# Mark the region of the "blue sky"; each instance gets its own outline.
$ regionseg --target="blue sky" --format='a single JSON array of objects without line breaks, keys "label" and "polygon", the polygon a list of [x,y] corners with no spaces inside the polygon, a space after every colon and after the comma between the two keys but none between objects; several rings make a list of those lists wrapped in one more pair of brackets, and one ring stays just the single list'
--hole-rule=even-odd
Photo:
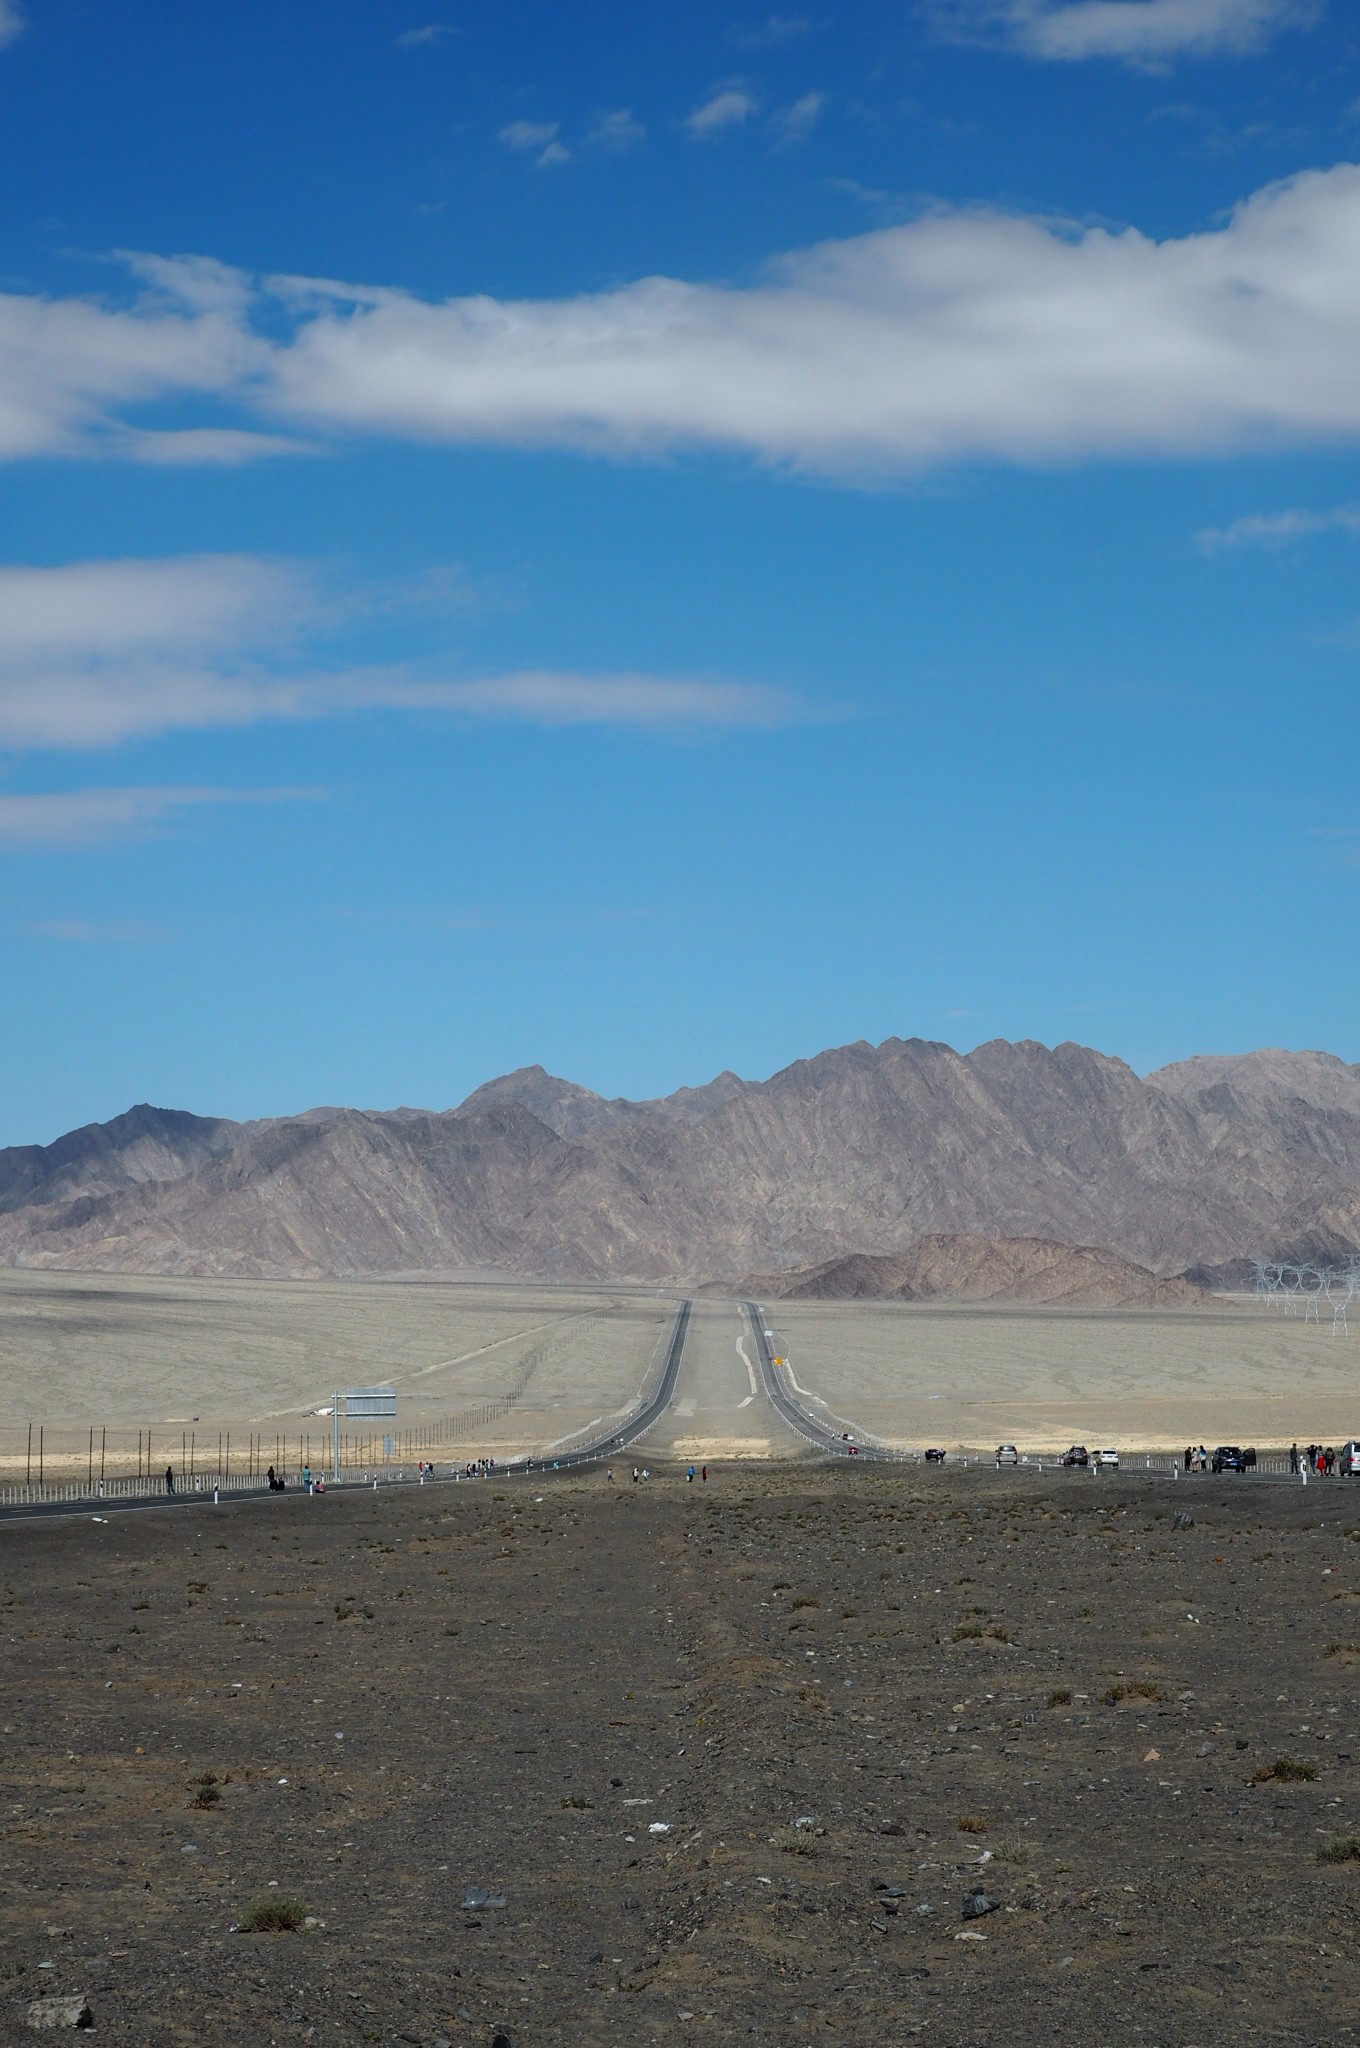
[{"label": "blue sky", "polygon": [[810,9],[256,0],[0,0],[0,151],[7,201],[0,283],[0,1144],[41,1140],[142,1099],[243,1117],[331,1102],[447,1106],[491,1074],[535,1060],[609,1093],[655,1094],[731,1066],[750,1076],[859,1036],[1081,1038],[1146,1068],[1194,1052],[1310,1044],[1360,1059],[1352,961],[1360,843],[1352,708],[1360,646],[1360,22],[1336,0],[900,0]]}]

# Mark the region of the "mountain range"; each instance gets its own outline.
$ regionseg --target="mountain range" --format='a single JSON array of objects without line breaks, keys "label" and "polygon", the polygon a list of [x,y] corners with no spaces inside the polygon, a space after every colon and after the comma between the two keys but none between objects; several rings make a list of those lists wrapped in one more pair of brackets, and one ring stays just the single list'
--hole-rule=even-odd
[{"label": "mountain range", "polygon": [[0,1149],[0,1263],[35,1267],[278,1277],[484,1271],[566,1280],[705,1283],[825,1265],[854,1256],[897,1260],[923,1238],[1035,1239],[1110,1252],[1161,1277],[1190,1272],[1198,1282],[1238,1273],[1251,1257],[1337,1253],[1360,1247],[1360,1069],[1324,1053],[1271,1051],[1187,1060],[1141,1078],[1123,1061],[1076,1044],[992,1041],[965,1055],[934,1041],[892,1039],[831,1049],[755,1083],[731,1074],[652,1102],[609,1099],[531,1066],[489,1082],[452,1110],[324,1108],[246,1124],[143,1105],[42,1146]]}]

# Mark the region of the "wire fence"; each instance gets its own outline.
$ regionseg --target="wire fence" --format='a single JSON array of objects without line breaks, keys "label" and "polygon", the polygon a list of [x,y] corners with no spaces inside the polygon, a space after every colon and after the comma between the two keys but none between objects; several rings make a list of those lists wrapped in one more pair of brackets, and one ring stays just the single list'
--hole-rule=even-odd
[{"label": "wire fence", "polygon": [[41,1423],[0,1431],[0,1505],[63,1499],[149,1497],[167,1492],[167,1478],[176,1493],[235,1492],[260,1486],[270,1470],[285,1479],[308,1471],[349,1474],[421,1460],[429,1453],[473,1442],[514,1414],[535,1376],[597,1327],[603,1311],[589,1311],[571,1319],[524,1352],[504,1393],[404,1429],[367,1425],[360,1432],[341,1425],[337,1447],[329,1409],[310,1417],[311,1427],[234,1431],[168,1423],[137,1428],[97,1424],[79,1428]]}]

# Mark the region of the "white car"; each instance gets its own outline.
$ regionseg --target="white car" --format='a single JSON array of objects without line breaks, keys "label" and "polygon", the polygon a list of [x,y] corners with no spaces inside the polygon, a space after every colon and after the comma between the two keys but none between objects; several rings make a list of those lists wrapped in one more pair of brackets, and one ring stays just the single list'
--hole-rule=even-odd
[{"label": "white car", "polygon": [[1104,1449],[1091,1452],[1091,1464],[1098,1469],[1119,1470],[1119,1457],[1117,1451],[1113,1449]]},{"label": "white car", "polygon": [[995,1461],[998,1469],[1004,1465],[1009,1466],[1019,1466],[1019,1456],[1016,1446],[1012,1444],[1003,1444],[998,1447],[995,1454]]}]

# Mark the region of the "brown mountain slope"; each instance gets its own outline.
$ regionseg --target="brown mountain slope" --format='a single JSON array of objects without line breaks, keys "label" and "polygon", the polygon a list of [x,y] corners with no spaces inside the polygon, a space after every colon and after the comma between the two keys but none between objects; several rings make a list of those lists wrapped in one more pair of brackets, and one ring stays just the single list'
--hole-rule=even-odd
[{"label": "brown mountain slope", "polygon": [[1160,1279],[1147,1269],[1099,1248],[1066,1246],[1044,1238],[989,1239],[970,1234],[926,1236],[900,1254],[884,1256],[853,1254],[811,1267],[745,1279],[739,1291],[764,1299],[807,1300],[856,1300],[865,1299],[999,1301],[1115,1307],[1189,1307],[1206,1301],[1205,1290],[1180,1278]]},{"label": "brown mountain slope", "polygon": [[1223,1085],[1241,1097],[1259,1103],[1295,1099],[1324,1110],[1339,1110],[1360,1116],[1360,1065],[1350,1065],[1329,1053],[1265,1048],[1244,1055],[1198,1056],[1158,1069],[1147,1077],[1150,1084],[1192,1101]]},{"label": "brown mountain slope", "polygon": [[588,1089],[548,1074],[540,1065],[521,1068],[481,1086],[461,1104],[457,1114],[470,1114],[500,1102],[518,1102],[560,1136],[566,1138],[640,1116],[695,1117],[703,1115],[752,1086],[727,1070],[700,1088],[681,1088],[668,1097],[639,1101],[622,1098],[604,1098]]},{"label": "brown mountain slope", "polygon": [[894,1255],[932,1235],[1045,1239],[1076,1247],[1100,1245],[1161,1274],[1307,1246],[1360,1246],[1360,1113],[1307,1100],[1258,1074],[1247,1089],[1222,1076],[1187,1095],[1086,1047],[993,1041],[964,1056],[937,1042],[892,1040],[833,1049],[757,1083],[720,1081],[652,1104],[611,1102],[530,1068],[492,1084],[451,1113],[342,1111],[244,1126],[145,1110],[48,1147],[0,1152],[0,1261],[130,1270],[263,1273],[367,1273],[490,1264],[543,1277],[688,1281],[814,1265],[862,1248]]}]

